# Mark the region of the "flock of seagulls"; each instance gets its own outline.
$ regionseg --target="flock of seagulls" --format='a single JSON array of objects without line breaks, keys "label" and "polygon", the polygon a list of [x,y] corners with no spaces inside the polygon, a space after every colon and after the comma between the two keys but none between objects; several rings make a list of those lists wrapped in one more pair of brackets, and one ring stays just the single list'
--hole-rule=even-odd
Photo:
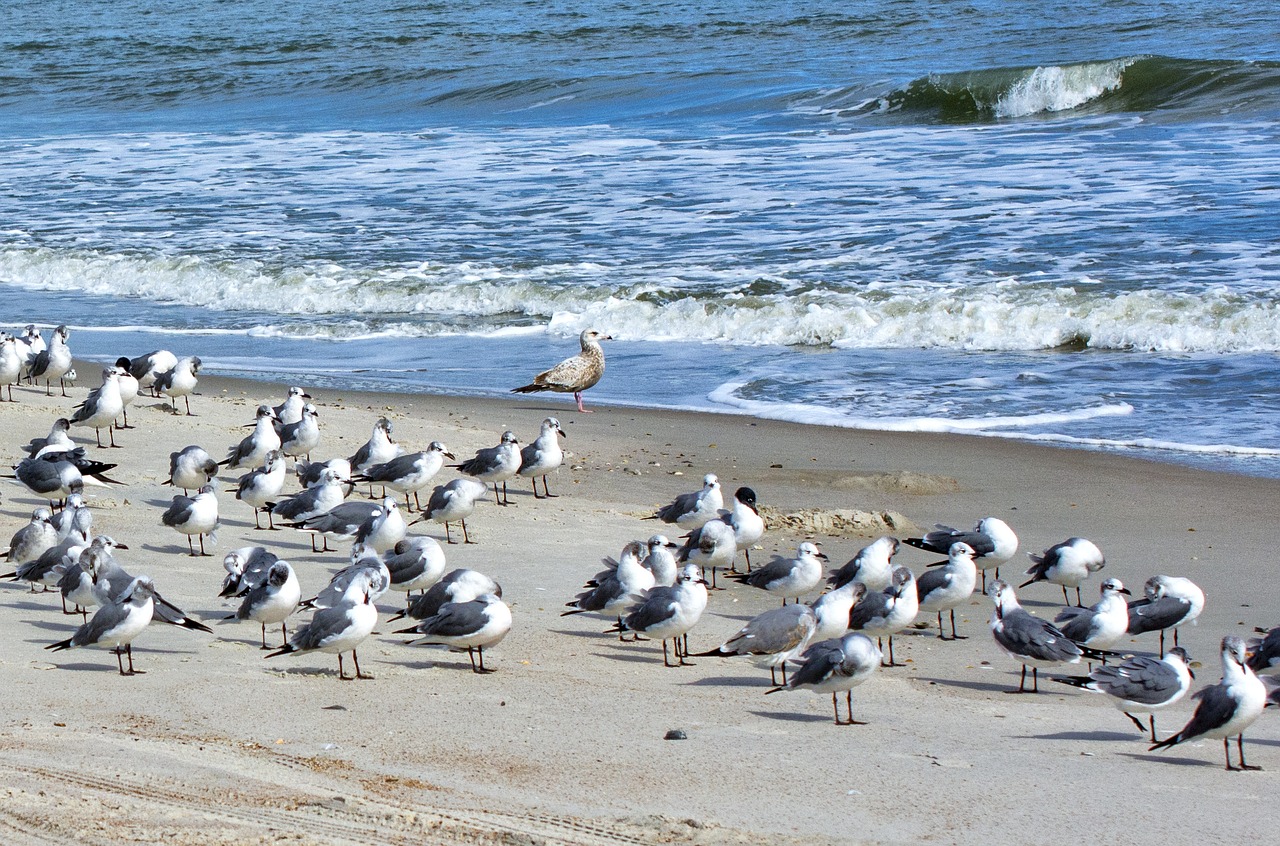
[{"label": "flock of seagulls", "polygon": [[[610,622],[602,633],[662,642],[663,666],[688,666],[694,657],[744,657],[771,674],[768,694],[802,689],[831,694],[835,724],[855,725],[852,690],[895,662],[894,635],[936,624],[940,641],[961,641],[954,611],[982,591],[994,604],[988,630],[996,646],[1022,668],[1017,693],[1038,693],[1039,671],[1090,662],[1087,675],[1051,677],[1057,682],[1108,696],[1158,750],[1199,737],[1223,739],[1228,769],[1246,769],[1242,736],[1270,700],[1258,673],[1280,668],[1280,627],[1250,645],[1233,636],[1222,639],[1222,681],[1197,692],[1198,707],[1184,728],[1160,741],[1154,715],[1187,697],[1193,678],[1191,655],[1177,644],[1177,631],[1200,617],[1206,598],[1186,577],[1153,575],[1136,602],[1118,578],[1102,580],[1099,601],[1085,609],[1080,587],[1107,564],[1096,543],[1076,536],[1034,555],[1020,590],[1045,582],[1061,587],[1066,605],[1051,622],[1027,611],[998,569],[1014,561],[1020,539],[1002,519],[986,516],[969,531],[940,526],[918,538],[877,538],[836,568],[815,541],[753,566],[750,554],[767,532],[753,488],[739,487],[727,502],[718,477],[707,473],[701,489],[680,495],[648,517],[670,529],[629,542],[566,603],[565,615],[597,614]],[[514,624],[500,585],[482,572],[447,568],[444,547],[455,543],[452,526],[459,524],[463,544],[473,544],[466,521],[491,492],[497,506],[510,506],[507,481],[529,479],[536,499],[552,498],[546,479],[562,465],[564,430],[551,416],[527,446],[512,432],[460,462],[440,440],[417,452],[405,452],[386,417],[374,421],[369,439],[351,456],[312,460],[323,444],[319,413],[305,389],[294,387],[280,405],[258,405],[247,434],[216,460],[216,445],[192,445],[171,454],[168,485],[181,490],[155,520],[185,538],[190,556],[206,556],[219,528],[222,493],[252,508],[256,530],[289,528],[310,534],[314,553],[349,543],[349,563],[308,599],[293,565],[259,544],[226,553],[220,596],[239,604],[224,620],[257,622],[266,659],[317,652],[337,655],[339,679],[365,679],[356,652],[379,624],[377,601],[390,591],[404,593],[405,642],[467,651],[473,672],[488,673],[484,652],[500,644]],[[114,651],[121,675],[136,675],[131,645],[155,620],[206,634],[213,631],[164,599],[151,576],[128,574],[116,556],[128,546],[94,531],[85,486],[120,486],[108,473],[117,465],[92,459],[70,436],[71,427],[93,427],[98,448],[109,450],[140,390],[167,397],[175,414],[180,396],[189,415],[201,360],[158,351],[104,368],[101,384],[45,437],[31,440],[13,478],[49,505],[36,508],[5,550],[13,578],[61,595],[64,611],[83,615],[73,635],[46,647],[54,651],[93,645]],[[711,651],[690,652],[689,637],[714,599],[718,572],[736,583],[772,594],[780,603],[747,622]],[[0,336],[0,387],[43,379],[47,396],[72,367],[65,326],[41,349],[31,334]],[[602,334],[589,330],[581,335],[582,352],[515,390],[574,392],[576,402],[603,374]],[[1159,632],[1159,656],[1114,652],[1123,639]],[[946,557],[915,572],[894,560],[905,545]],[[411,530],[422,523],[444,524],[444,541]],[[459,478],[436,484],[446,467],[460,472]],[[1239,767],[1231,761],[1229,738],[1237,738]],[[279,646],[268,646],[268,630],[279,626]],[[1165,651],[1165,632],[1172,632],[1174,647]],[[303,609],[311,618],[289,626]],[[363,485],[370,499],[351,497]]]}]

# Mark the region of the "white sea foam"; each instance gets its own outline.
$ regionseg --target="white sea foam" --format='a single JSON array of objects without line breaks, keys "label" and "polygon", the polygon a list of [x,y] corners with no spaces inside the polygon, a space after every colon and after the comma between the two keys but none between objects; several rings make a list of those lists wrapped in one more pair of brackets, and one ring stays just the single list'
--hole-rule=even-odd
[{"label": "white sea foam", "polygon": [[1135,62],[1136,57],[1103,62],[1061,66],[1042,66],[1030,71],[1002,94],[994,105],[994,112],[1001,117],[1022,117],[1045,112],[1058,112],[1077,108],[1121,87],[1124,70]]}]

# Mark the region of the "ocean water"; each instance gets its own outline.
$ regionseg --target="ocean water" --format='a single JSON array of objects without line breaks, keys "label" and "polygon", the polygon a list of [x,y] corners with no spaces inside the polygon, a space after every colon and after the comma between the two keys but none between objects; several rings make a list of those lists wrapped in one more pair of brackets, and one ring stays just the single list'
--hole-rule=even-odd
[{"label": "ocean water", "polygon": [[1253,474],[1280,476],[1280,44],[1268,9],[1232,3],[1112,2],[1093,8],[1043,0],[779,4],[730,0],[684,3],[219,2],[13,0],[0,42],[0,326],[70,324],[76,353],[101,360],[163,348],[200,355],[210,371],[328,385],[498,395],[575,350],[577,333],[590,326],[610,333],[608,373],[587,402],[690,408],[856,427],[958,432],[1108,450]]}]

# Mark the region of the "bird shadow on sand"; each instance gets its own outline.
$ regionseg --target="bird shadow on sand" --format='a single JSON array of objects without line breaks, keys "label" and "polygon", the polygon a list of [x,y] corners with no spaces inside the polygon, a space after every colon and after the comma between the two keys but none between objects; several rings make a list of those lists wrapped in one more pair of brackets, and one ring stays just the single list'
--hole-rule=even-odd
[{"label": "bird shadow on sand", "polygon": [[980,682],[963,680],[926,677],[920,676],[913,679],[916,681],[933,683],[953,687],[957,687],[980,691],[995,692],[1005,691],[1010,689],[1009,685],[991,682]]},{"label": "bird shadow on sand", "polygon": [[[73,621],[69,616],[64,620],[55,622],[51,620],[30,620],[25,623],[31,627],[50,632],[70,634],[77,630],[83,622],[78,614]],[[42,643],[43,641],[28,638],[28,643]]]},{"label": "bird shadow on sand", "polygon": [[593,655],[597,657],[618,661],[634,663],[653,663],[656,661],[661,662],[661,657],[660,652],[656,653],[637,654],[619,653],[608,653],[594,652]]},{"label": "bird shadow on sand", "polygon": [[770,686],[765,684],[758,678],[738,676],[711,676],[683,683],[687,686],[714,686],[737,687],[754,687],[764,689]]},{"label": "bird shadow on sand", "polygon": [[554,634],[558,635],[579,637],[586,638],[600,638],[606,635],[612,635],[617,633],[604,633],[588,630],[584,631],[562,630],[549,630]]},{"label": "bird shadow on sand", "polygon": [[[10,603],[6,603],[7,607],[15,609],[24,610],[35,611],[39,613],[46,613],[52,610],[60,611],[60,605],[56,602],[51,602],[48,604],[42,604],[36,601],[28,600]],[[59,595],[55,592],[50,592],[50,597],[55,598]],[[31,596],[41,596],[39,592]]]},{"label": "bird shadow on sand", "polygon": [[1223,769],[1222,760],[1203,758],[1175,757],[1166,755],[1137,753],[1138,752],[1123,752],[1119,755],[1140,761],[1152,763],[1191,767],[1205,767]]},{"label": "bird shadow on sand", "polygon": [[756,716],[767,719],[790,722],[816,723],[833,722],[830,716],[792,712],[777,712],[754,710],[747,711]]},{"label": "bird shadow on sand", "polygon": [[[107,672],[118,675],[119,669],[117,664],[104,662],[100,663],[80,662],[75,663],[54,663],[54,666],[59,670],[94,672]],[[114,654],[106,653],[108,658],[114,658]]]},{"label": "bird shadow on sand", "polygon": [[1135,732],[1103,731],[1066,731],[1061,732],[1033,735],[1015,735],[1015,739],[1028,740],[1032,739],[1039,740],[1094,741],[1143,742],[1142,738]]}]

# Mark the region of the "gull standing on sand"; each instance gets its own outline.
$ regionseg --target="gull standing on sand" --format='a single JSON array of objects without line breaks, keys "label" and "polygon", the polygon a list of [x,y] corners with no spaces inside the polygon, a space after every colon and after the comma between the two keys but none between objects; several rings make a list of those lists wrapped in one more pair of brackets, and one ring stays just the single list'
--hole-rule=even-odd
[{"label": "gull standing on sand", "polygon": [[893,648],[893,636],[914,622],[919,610],[918,598],[914,575],[907,567],[898,567],[893,571],[891,584],[881,592],[868,592],[851,610],[849,617],[849,629],[874,635],[879,639],[888,636],[888,662],[885,667],[906,666],[895,662]]},{"label": "gull standing on sand", "polygon": [[196,445],[190,445],[179,451],[170,454],[170,477],[164,484],[183,489],[184,494],[192,490],[197,490],[212,481],[218,475],[218,464],[207,451]]},{"label": "gull standing on sand", "polygon": [[[282,425],[278,432],[281,443],[280,451],[291,457],[309,460],[311,451],[319,445],[321,435],[318,420],[318,411],[314,405],[307,403],[304,407],[299,421]],[[278,423],[280,418],[275,418],[273,409],[273,419]]]},{"label": "gull standing on sand", "polygon": [[[354,538],[361,528],[368,520],[381,512],[383,507],[379,504],[360,501],[358,502],[343,502],[322,513],[287,524],[292,528],[311,533],[313,551],[320,552],[331,551],[328,542],[330,537],[341,540]],[[322,537],[322,548],[316,549],[315,540],[316,533]]]},{"label": "gull standing on sand", "polygon": [[[496,503],[503,506],[511,504],[507,496],[506,482],[516,475],[521,465],[522,459],[518,440],[512,431],[504,431],[498,446],[478,450],[473,458],[454,466],[465,474],[493,484]],[[502,497],[498,497],[498,482],[502,482]]]},{"label": "gull standing on sand", "polygon": [[1158,742],[1154,719],[1155,713],[1181,700],[1189,690],[1194,674],[1190,668],[1190,657],[1182,647],[1174,647],[1161,660],[1145,656],[1134,656],[1116,666],[1102,666],[1092,670],[1088,676],[1054,677],[1055,681],[1111,696],[1116,706],[1145,734],[1148,728],[1133,712],[1148,713],[1151,742]]},{"label": "gull standing on sand", "polygon": [[[1233,636],[1223,637],[1221,648],[1223,674],[1220,683],[1200,690],[1192,697],[1200,700],[1192,719],[1176,734],[1151,746],[1150,751],[1167,748],[1199,737],[1223,740],[1227,771],[1258,770],[1262,767],[1246,765],[1243,750],[1243,733],[1261,714],[1268,700],[1266,687],[1246,662],[1246,648],[1243,640]],[[1239,768],[1231,765],[1229,739],[1236,735],[1240,764]]]},{"label": "gull standing on sand", "polygon": [[[814,643],[800,657],[801,666],[793,671],[790,681],[766,691],[766,695],[785,690],[807,689],[831,693],[835,725],[865,725],[853,718],[851,690],[869,678],[883,663],[882,651],[868,637],[858,632],[850,632],[842,637]],[[840,690],[846,692],[848,718],[842,722],[839,715],[837,694]]]},{"label": "gull standing on sand", "polygon": [[304,488],[316,487],[322,483],[325,470],[332,470],[337,481],[344,485],[349,485],[354,488],[352,480],[351,466],[349,460],[344,458],[336,458],[321,462],[310,462],[304,461],[296,462],[294,471],[300,485]]},{"label": "gull standing on sand", "polygon": [[823,563],[829,559],[820,551],[815,543],[807,542],[800,543],[794,558],[776,557],[767,565],[745,574],[735,574],[730,577],[741,583],[762,589],[780,597],[784,606],[788,596],[794,597],[798,604],[802,595],[816,588],[823,576]]},{"label": "gull standing on sand", "polygon": [[312,398],[302,387],[291,387],[284,402],[273,409],[280,426],[295,424],[302,420],[304,408]]},{"label": "gull standing on sand", "polygon": [[532,383],[512,390],[513,393],[529,393],[545,391],[573,393],[580,413],[592,413],[583,407],[582,392],[594,386],[600,380],[605,370],[605,357],[599,341],[612,340],[611,336],[603,334],[593,329],[587,329],[580,334],[580,353],[561,362],[554,367],[535,376]]},{"label": "gull standing on sand", "polygon": [[704,476],[703,487],[700,491],[678,495],[670,504],[661,508],[653,515],[645,519],[658,519],[666,523],[675,524],[686,530],[698,529],[718,517],[723,505],[723,497],[720,484],[715,474],[708,473]]},{"label": "gull standing on sand", "polygon": [[76,447],[69,436],[70,422],[67,418],[59,418],[53,423],[48,435],[43,438],[32,438],[24,448],[29,458],[36,458],[47,452],[67,451]]},{"label": "gull standing on sand", "polygon": [[654,575],[654,582],[656,586],[669,586],[674,585],[677,574],[677,565],[675,555],[671,550],[679,548],[664,535],[652,535],[647,542],[647,552],[641,564]]},{"label": "gull standing on sand", "polygon": [[[144,631],[151,621],[154,611],[154,588],[150,580],[143,576],[133,580],[117,600],[105,604],[68,639],[46,646],[48,650],[58,651],[77,646],[97,645],[112,648],[117,657],[120,675],[139,675],[132,664],[131,641]],[[128,655],[129,663],[128,672],[124,667],[123,655]]]},{"label": "gull standing on sand", "polygon": [[223,565],[227,573],[218,596],[225,598],[241,596],[264,582],[272,564],[279,560],[278,556],[261,546],[247,546],[231,551],[224,556]]},{"label": "gull standing on sand", "polygon": [[[920,611],[925,613],[936,612],[939,629],[938,638],[945,640],[966,639],[956,633],[955,608],[967,600],[972,595],[977,583],[977,571],[973,558],[973,549],[966,544],[958,542],[952,545],[947,562],[940,569],[930,569],[921,574],[916,583]],[[952,633],[950,639],[944,636],[942,611],[949,611]]]},{"label": "gull standing on sand", "polygon": [[114,444],[114,423],[123,411],[124,405],[120,389],[119,374],[114,367],[102,370],[103,380],[101,385],[89,393],[85,400],[78,406],[69,420],[72,426],[86,426],[94,428],[98,448],[103,448],[100,438],[100,429],[105,426],[109,432],[110,447],[115,448],[119,445]]},{"label": "gull standing on sand", "polygon": [[695,564],[700,567],[704,575],[709,567],[712,575],[711,588],[716,589],[716,570],[721,567],[732,569],[736,553],[736,540],[732,527],[720,520],[713,520],[686,535],[685,542],[676,555],[677,561]]},{"label": "gull standing on sand", "polygon": [[[373,426],[370,439],[355,452],[348,460],[350,472],[354,475],[366,472],[375,466],[388,462],[401,454],[403,450],[392,439],[392,425],[386,417],[380,417]],[[369,498],[373,497],[371,484]]]},{"label": "gull standing on sand", "polygon": [[14,534],[5,553],[1,556],[7,559],[11,565],[17,566],[35,560],[45,551],[59,543],[58,530],[53,526],[51,509],[39,507],[32,511],[29,523]]},{"label": "gull standing on sand", "polygon": [[32,492],[49,500],[52,507],[55,500],[62,501],[72,493],[82,492],[85,483],[83,475],[75,464],[63,457],[69,453],[53,453],[37,459],[28,458],[21,461],[15,469],[16,478]]},{"label": "gull standing on sand", "polygon": [[263,404],[258,406],[255,416],[254,430],[237,444],[229,448],[226,459],[217,463],[230,469],[247,468],[251,469],[261,466],[269,452],[281,450],[281,439],[274,426],[276,420],[274,412],[269,405]]},{"label": "gull standing on sand", "polygon": [[390,573],[381,556],[359,545],[354,545],[351,554],[351,564],[333,574],[328,584],[313,597],[302,601],[300,606],[310,609],[320,609],[334,607],[344,599],[352,585],[356,583],[367,584],[370,602],[374,603],[390,589]]},{"label": "gull standing on sand", "polygon": [[191,557],[196,555],[191,536],[198,535],[200,544],[200,556],[207,555],[204,544],[204,535],[209,535],[212,541],[216,542],[216,531],[219,525],[218,505],[216,495],[216,487],[212,482],[202,486],[194,497],[174,496],[171,504],[161,517],[163,525],[171,527],[187,537]]},{"label": "gull standing on sand", "polygon": [[817,627],[811,639],[814,643],[824,640],[841,638],[849,629],[849,620],[851,611],[867,592],[866,586],[860,582],[850,581],[838,588],[827,591],[810,604],[814,612],[817,623]]},{"label": "gull standing on sand", "polygon": [[443,523],[445,527],[447,543],[452,544],[450,529],[450,522],[460,522],[464,536],[464,544],[471,544],[465,520],[474,512],[477,502],[487,494],[488,488],[482,483],[470,478],[459,478],[441,486],[434,488],[425,510],[416,522],[429,521]]},{"label": "gull standing on sand", "polygon": [[301,599],[301,588],[295,573],[290,564],[282,560],[278,560],[271,565],[263,582],[250,589],[236,612],[223,619],[252,620],[261,623],[262,650],[271,648],[266,643],[265,634],[267,625],[281,624],[282,646],[287,643],[287,633],[284,621],[297,609]]},{"label": "gull standing on sand", "polygon": [[602,560],[607,569],[598,573],[583,587],[587,589],[565,605],[569,611],[561,612],[561,617],[587,612],[611,613],[630,605],[644,592],[655,586],[655,575],[643,566],[642,561],[647,552],[646,545],[639,541],[632,541],[625,546],[617,560],[609,557]]},{"label": "gull standing on sand", "polygon": [[[371,589],[369,577],[353,580],[340,601],[331,607],[319,609],[309,623],[298,629],[283,647],[264,656],[268,658],[290,653],[303,654],[314,651],[337,654],[340,680],[369,679],[373,677],[362,674],[358,663],[357,648],[372,632],[377,622],[378,613],[371,600]],[[356,673],[352,676],[345,675],[342,654],[351,651]]]},{"label": "gull standing on sand", "polygon": [[994,517],[987,517],[980,520],[973,531],[961,531],[940,524],[920,538],[907,538],[904,542],[911,546],[946,555],[953,543],[960,542],[968,544],[975,552],[975,564],[982,572],[983,590],[986,591],[986,570],[995,569],[995,577],[999,578],[999,567],[1013,558],[1018,548],[1018,537],[1004,521]]},{"label": "gull standing on sand", "polygon": [[868,591],[882,591],[891,584],[893,568],[892,560],[900,548],[900,542],[894,537],[884,536],[859,550],[857,554],[844,565],[831,573],[827,581],[831,588],[837,589],[855,580],[865,585]]},{"label": "gull standing on sand", "polygon": [[[548,417],[543,420],[539,435],[532,443],[521,449],[521,463],[517,474],[532,479],[534,498],[552,498],[559,495],[551,495],[547,486],[547,475],[562,466],[564,454],[558,439],[567,436],[558,420],[553,417]],[[544,496],[538,495],[537,480],[540,476],[543,482]]]},{"label": "gull standing on sand", "polygon": [[744,553],[747,571],[751,572],[750,549],[762,538],[765,528],[764,523],[758,511],[756,492],[748,487],[740,487],[734,492],[728,512],[721,511],[720,518],[734,529],[736,549]]},{"label": "gull standing on sand", "polygon": [[1056,616],[1054,621],[1068,638],[1080,645],[1102,650],[1110,649],[1126,634],[1129,620],[1127,602],[1122,597],[1131,593],[1120,580],[1112,578],[1104,581],[1100,587],[1100,600],[1088,609],[1069,605]]},{"label": "gull standing on sand", "polygon": [[66,342],[69,337],[69,328],[61,324],[54,331],[48,348],[38,353],[30,365],[28,374],[32,381],[42,378],[46,381],[46,396],[51,395],[51,380],[59,379],[63,397],[68,397],[64,378],[72,366],[72,355]]},{"label": "gull standing on sand", "polygon": [[137,398],[139,391],[139,382],[130,372],[130,360],[125,357],[121,357],[116,360],[114,367],[119,377],[118,382],[122,405],[123,423],[116,426],[120,429],[128,429],[135,428],[128,424],[127,415],[127,407]]},{"label": "gull standing on sand", "polygon": [[[320,483],[283,499],[271,506],[271,514],[287,522],[301,523],[326,513],[343,503],[344,497],[343,485],[338,481],[337,474],[332,468],[326,468],[322,471]],[[313,552],[319,551],[315,546],[313,537]]]},{"label": "gull standing on sand", "polygon": [[439,582],[446,566],[446,559],[443,549],[434,538],[423,536],[412,536],[400,540],[391,552],[383,556],[390,578],[390,589],[406,593],[406,608],[409,603],[409,594],[416,589],[425,594],[427,590]]},{"label": "gull standing on sand", "polygon": [[240,477],[235,488],[235,497],[253,507],[255,515],[255,529],[263,529],[260,525],[260,514],[266,511],[269,521],[268,529],[275,530],[271,507],[280,495],[283,489],[287,474],[287,463],[279,450],[272,450],[266,454],[261,468],[252,471]]},{"label": "gull standing on sand", "polygon": [[198,356],[189,356],[178,360],[173,368],[159,375],[155,382],[155,389],[160,393],[170,398],[174,415],[178,414],[176,406],[176,398],[183,397],[186,407],[186,416],[194,416],[190,410],[189,397],[194,393],[198,383],[198,375],[202,362]]},{"label": "gull standing on sand", "polygon": [[413,501],[421,511],[419,493],[438,473],[443,466],[445,458],[454,459],[453,455],[441,441],[432,441],[426,451],[404,454],[383,463],[374,465],[353,477],[354,481],[372,484],[377,483],[405,496],[406,510],[412,512],[409,495],[413,494]]},{"label": "gull standing on sand", "polygon": [[419,634],[423,636],[409,643],[447,646],[452,651],[467,650],[474,673],[483,674],[496,672],[483,664],[484,648],[494,646],[501,642],[510,631],[512,624],[510,608],[496,594],[486,593],[471,601],[445,603],[433,616],[425,618],[415,627],[396,632],[403,634]]},{"label": "gull standing on sand", "polygon": [[1038,668],[1078,663],[1082,656],[1099,661],[1103,656],[1095,650],[1080,646],[1070,640],[1054,625],[1031,614],[1021,607],[1012,587],[1003,581],[996,578],[987,588],[987,595],[991,597],[995,605],[990,627],[997,646],[1022,666],[1020,685],[1015,693],[1025,693],[1026,668],[1030,666],[1033,672],[1033,693],[1038,693]]},{"label": "gull standing on sand", "polygon": [[458,603],[467,602],[489,593],[501,597],[503,593],[501,586],[490,577],[477,571],[465,568],[458,568],[446,574],[423,594],[410,602],[405,610],[394,615],[389,619],[394,620],[406,617],[421,620],[435,615],[444,604],[451,602]]},{"label": "gull standing on sand", "polygon": [[380,555],[393,549],[407,534],[407,525],[398,509],[398,501],[389,497],[384,499],[376,511],[358,527],[353,537],[354,543],[362,545]]},{"label": "gull standing on sand", "polygon": [[[662,640],[665,667],[692,665],[684,660],[688,654],[687,633],[699,620],[707,604],[707,585],[695,564],[686,564],[679,573],[676,584],[671,587],[655,587],[644,593],[636,605],[606,633],[633,632]],[[674,649],[678,664],[673,666],[669,661],[667,643],[669,639],[674,641]]]},{"label": "gull standing on sand", "polygon": [[1129,604],[1128,634],[1136,635],[1158,630],[1160,634],[1160,652],[1163,657],[1166,629],[1174,629],[1173,645],[1178,646],[1178,628],[1185,624],[1194,624],[1204,607],[1205,595],[1196,584],[1187,578],[1157,575],[1147,580],[1144,587],[1144,598]]},{"label": "gull standing on sand", "polygon": [[[9,397],[8,401],[13,402],[12,387],[22,379],[23,361],[18,349],[18,343],[13,337],[4,333],[0,338],[0,392],[6,387],[8,388]],[[0,400],[3,400],[3,393],[0,394]]]},{"label": "gull standing on sand", "polygon": [[768,610],[752,619],[716,649],[701,653],[694,653],[693,657],[711,657],[748,656],[755,665],[770,670],[772,684],[777,685],[777,672],[781,669],[782,685],[787,683],[785,663],[804,651],[816,631],[817,620],[812,608],[806,605],[792,604]]},{"label": "gull standing on sand", "polygon": [[152,388],[152,396],[159,396],[159,392],[153,387],[160,376],[174,369],[178,363],[178,357],[168,350],[157,350],[150,353],[131,359],[128,367],[131,375],[137,379],[140,388]]},{"label": "gull standing on sand", "polygon": [[1086,578],[1105,567],[1105,559],[1099,548],[1092,542],[1084,538],[1074,537],[1048,548],[1041,556],[1026,553],[1034,565],[1025,572],[1033,578],[1019,585],[1019,589],[1041,581],[1045,581],[1060,585],[1063,591],[1064,603],[1070,603],[1066,588],[1075,588],[1077,595],[1077,606],[1081,606],[1080,585]]}]

